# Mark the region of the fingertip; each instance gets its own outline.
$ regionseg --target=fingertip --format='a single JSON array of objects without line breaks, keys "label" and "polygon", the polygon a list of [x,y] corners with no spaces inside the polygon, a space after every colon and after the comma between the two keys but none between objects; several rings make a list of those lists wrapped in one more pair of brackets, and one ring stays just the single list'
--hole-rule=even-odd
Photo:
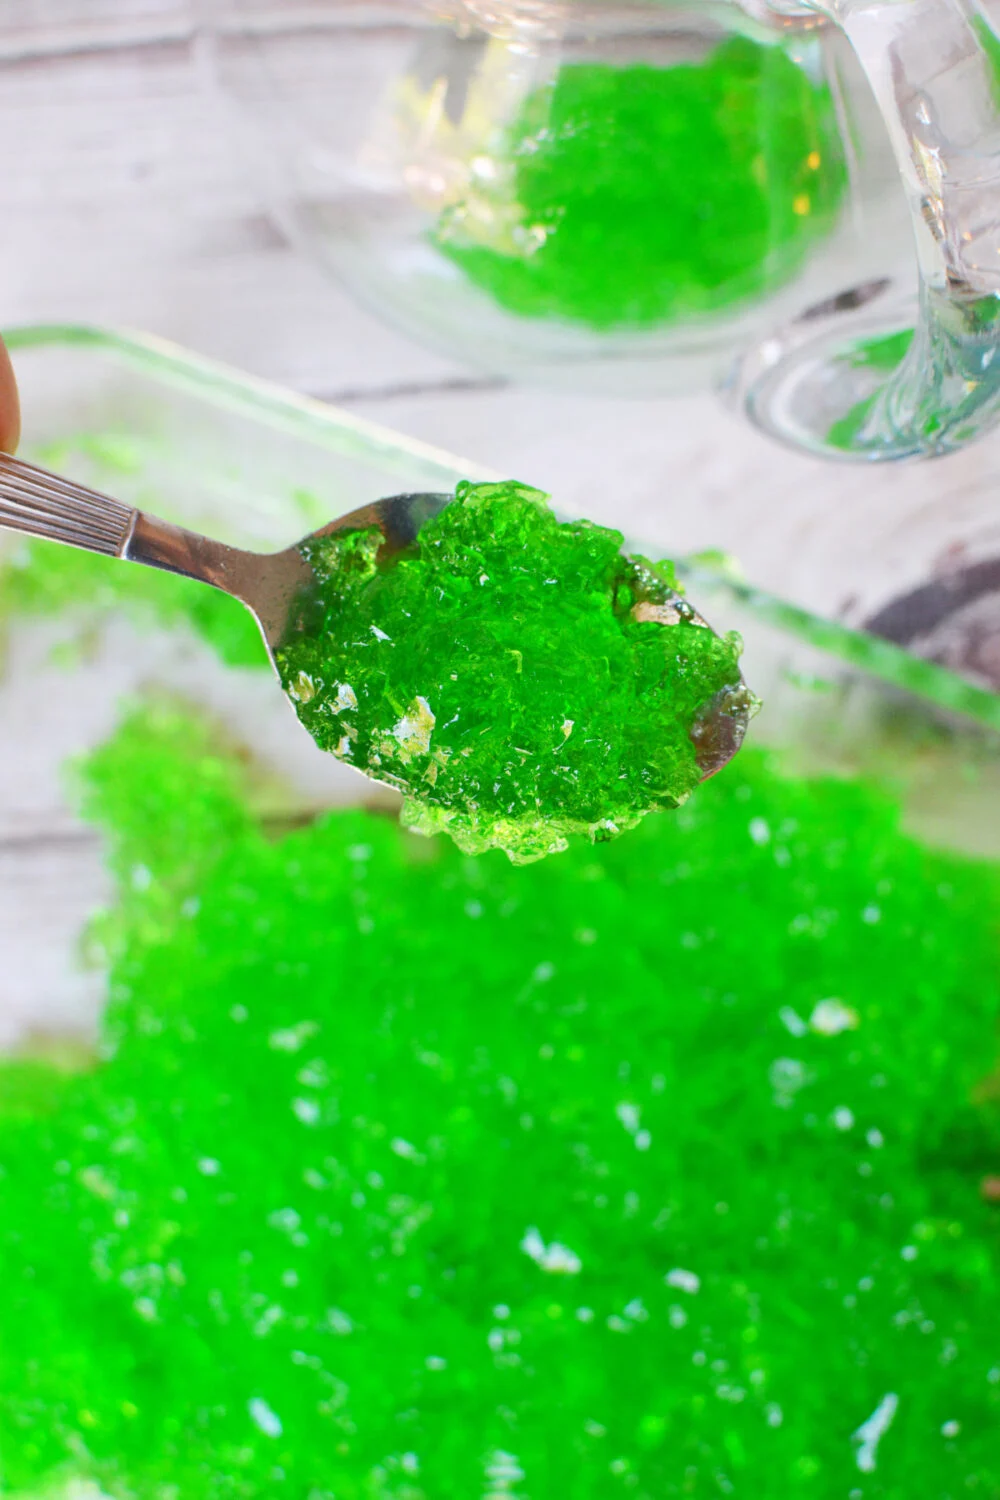
[{"label": "fingertip", "polygon": [[7,349],[0,339],[0,451],[11,453],[15,452],[20,436],[20,405],[16,380]]}]

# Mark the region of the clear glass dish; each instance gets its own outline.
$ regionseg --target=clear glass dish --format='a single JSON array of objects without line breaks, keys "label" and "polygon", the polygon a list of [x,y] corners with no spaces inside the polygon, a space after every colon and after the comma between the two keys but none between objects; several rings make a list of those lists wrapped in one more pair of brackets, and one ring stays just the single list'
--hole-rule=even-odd
[{"label": "clear glass dish", "polygon": [[[223,663],[190,629],[62,610],[35,618],[8,613],[0,700],[0,947],[4,960],[0,1046],[50,1050],[91,1043],[107,986],[98,951],[81,941],[92,912],[112,894],[100,839],[78,816],[65,777],[66,761],[107,740],[119,720],[122,699],[157,686],[206,708],[254,752],[261,776],[256,805],[277,832],[308,823],[322,808],[353,802],[391,811],[393,797],[312,748],[270,674]],[[290,542],[323,517],[396,490],[449,486],[481,472],[474,465],[147,338],[79,328],[37,328],[10,336],[25,394],[26,450],[165,516],[259,548]],[[692,596],[718,629],[738,629],[746,639],[745,673],[765,704],[751,731],[751,743],[774,747],[787,769],[807,777],[863,775],[891,783],[907,824],[929,847],[1000,860],[1000,699],[981,687],[892,644],[817,618],[701,562],[680,563]],[[858,1482],[896,1408],[881,1387],[876,1398],[847,1425],[844,1446],[853,1471],[850,1431],[875,1421],[856,1438]],[[553,1275],[551,1292],[575,1275],[572,1253],[527,1224],[519,1251]],[[444,1492],[411,1486],[417,1460],[409,1449],[385,1460],[368,1494],[398,1499]],[[519,1495],[515,1437],[483,1457],[492,1495]],[[248,1409],[262,1443],[280,1438],[279,1400],[252,1391]],[[680,1330],[699,1279],[686,1262],[666,1261],[666,1276],[683,1306],[670,1326]],[[611,1332],[639,1326],[647,1312],[636,1300],[607,1320]],[[792,1058],[805,1022],[789,1011],[781,1044]],[[717,1472],[738,1463],[739,1442],[718,1440]],[[991,1402],[1000,1379],[1000,1360],[978,1379]],[[619,1116],[641,1153],[650,1144],[627,1111]],[[946,1410],[935,1419],[949,1442],[958,1417]],[[294,1052],[297,1036],[277,1031],[271,1047]],[[336,1337],[351,1335],[351,1318],[334,1308]],[[806,1452],[796,1458],[803,1481],[818,1472]],[[446,1362],[431,1348],[425,1369],[443,1372]],[[392,1149],[409,1161],[416,1148],[401,1139]],[[834,1023],[847,1012],[823,998]],[[219,1165],[208,1157],[199,1169],[210,1177]],[[837,1130],[849,1128],[849,1111],[839,1110]],[[733,1054],[731,1077],[740,1084],[740,1059]]]},{"label": "clear glass dish", "polygon": [[[26,412],[23,452],[157,513],[235,543],[265,550],[287,545],[324,519],[385,495],[411,489],[451,489],[458,480],[498,478],[483,466],[185,351],[152,336],[73,326],[44,326],[10,331]],[[187,632],[140,631],[115,620],[68,647],[65,621],[8,621],[6,673],[0,687],[0,856],[5,867],[0,941],[8,961],[0,1042],[12,1042],[21,1032],[92,1026],[101,980],[80,966],[78,934],[104,887],[99,852],[68,807],[62,767],[108,732],[122,697],[153,681],[190,694],[222,715],[282,779],[279,801],[303,809],[390,796],[311,746],[276,685],[257,673],[227,669]],[[920,749],[907,759],[914,807],[946,839],[1000,854],[1000,818],[989,775],[974,792],[938,757],[992,761],[995,745],[988,730],[1000,730],[1000,699],[982,686],[884,641],[819,618],[727,574],[727,563],[702,559],[682,567],[692,593],[717,629],[738,629],[747,641],[745,673],[766,704],[752,731],[755,740],[792,746],[804,766],[898,764],[900,722]],[[893,547],[903,558],[908,533],[896,530]],[[925,547],[922,529],[912,529],[917,557]]]}]

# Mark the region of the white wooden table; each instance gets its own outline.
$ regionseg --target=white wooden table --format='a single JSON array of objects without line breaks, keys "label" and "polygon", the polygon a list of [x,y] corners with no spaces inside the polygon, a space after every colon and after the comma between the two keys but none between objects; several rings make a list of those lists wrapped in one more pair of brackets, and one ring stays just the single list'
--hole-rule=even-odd
[{"label": "white wooden table", "polygon": [[[682,399],[617,401],[504,387],[431,355],[376,321],[290,248],[270,222],[225,133],[199,67],[194,16],[184,0],[0,0],[0,326],[63,319],[142,327],[325,398],[551,490],[566,509],[617,525],[667,552],[721,546],[736,554],[757,582],[848,619],[914,581],[953,543],[986,546],[980,507],[960,497],[994,484],[1000,471],[1000,443],[993,441],[937,464],[875,471],[827,466],[774,447],[705,394]],[[0,721],[23,726],[24,772],[0,791],[0,1047],[29,1030],[88,1024],[100,992],[99,978],[82,976],[66,961],[85,918],[104,892],[98,850],[68,822],[58,780],[59,727],[37,722],[32,686],[45,643],[34,638],[16,647],[0,692]],[[125,646],[112,650],[118,687],[136,679]]]}]

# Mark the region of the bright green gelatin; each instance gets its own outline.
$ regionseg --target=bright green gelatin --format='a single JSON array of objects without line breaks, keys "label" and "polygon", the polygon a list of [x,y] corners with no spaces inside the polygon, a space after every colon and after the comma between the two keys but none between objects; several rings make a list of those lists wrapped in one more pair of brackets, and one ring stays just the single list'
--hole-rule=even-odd
[{"label": "bright green gelatin", "polygon": [[778,286],[798,270],[813,244],[830,231],[847,182],[830,89],[793,61],[783,48],[736,37],[715,48],[704,61],[667,67],[567,63],[551,85],[528,96],[488,179],[445,213],[434,234],[437,246],[501,305],[524,316],[563,318],[599,329],[648,326],[721,310]]},{"label": "bright green gelatin", "polygon": [[738,665],[739,640],[715,636],[679,596],[671,567],[621,555],[622,534],[587,522],[559,523],[539,491],[508,482],[458,486],[455,500],[422,527],[415,545],[386,559],[378,527],[332,535],[305,545],[321,596],[304,631],[276,653],[281,678],[307,728],[321,747],[406,793],[403,822],[425,834],[444,829],[469,853],[497,846],[522,862],[565,848],[572,833],[607,840],[655,809],[677,807],[702,778],[691,730],[723,693],[746,712]]},{"label": "bright green gelatin", "polygon": [[0,1076],[0,1446],[3,1493],[36,1496],[85,1477],[120,1499],[529,1500],[745,1496],[750,1500],[996,1496],[1000,1482],[1000,1221],[978,1188],[1000,1160],[1000,1120],[972,1094],[996,1060],[998,869],[927,849],[903,833],[890,795],[847,780],[794,780],[752,749],[673,816],[648,818],[630,839],[523,868],[408,837],[390,819],[353,810],[277,838],[254,818],[243,760],[186,711],[155,705],[135,712],[83,769],[84,810],[107,836],[119,896],[98,930],[110,962],[110,1008],[99,1066],[82,1077],[11,1064]]}]

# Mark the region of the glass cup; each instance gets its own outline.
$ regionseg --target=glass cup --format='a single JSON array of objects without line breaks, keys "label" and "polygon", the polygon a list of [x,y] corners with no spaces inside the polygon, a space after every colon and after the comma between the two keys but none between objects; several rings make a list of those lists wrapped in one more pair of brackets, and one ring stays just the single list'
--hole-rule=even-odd
[{"label": "glass cup", "polygon": [[991,0],[965,7],[956,0],[818,0],[808,7],[788,6],[789,24],[808,25],[810,12],[821,13],[844,30],[863,68],[884,121],[900,173],[916,243],[918,278],[917,302],[908,316],[887,317],[877,308],[865,309],[848,340],[836,305],[814,310],[748,354],[737,381],[749,413],[764,429],[814,450],[878,459],[940,453],[961,447],[995,425],[1000,389],[995,364],[1000,332],[1000,197],[996,176],[1000,151],[1000,12]]},{"label": "glass cup", "polygon": [[[282,17],[267,0],[217,0],[212,9],[216,72],[281,222],[363,300],[422,341],[496,374],[613,394],[685,391],[720,381],[758,426],[798,446],[833,456],[878,459],[947,451],[993,424],[999,235],[990,179],[1000,139],[994,91],[1000,47],[983,4],[971,19],[955,0],[817,0],[808,6],[758,0],[602,0],[352,0],[306,0]],[[917,227],[917,278],[908,219]]]}]

